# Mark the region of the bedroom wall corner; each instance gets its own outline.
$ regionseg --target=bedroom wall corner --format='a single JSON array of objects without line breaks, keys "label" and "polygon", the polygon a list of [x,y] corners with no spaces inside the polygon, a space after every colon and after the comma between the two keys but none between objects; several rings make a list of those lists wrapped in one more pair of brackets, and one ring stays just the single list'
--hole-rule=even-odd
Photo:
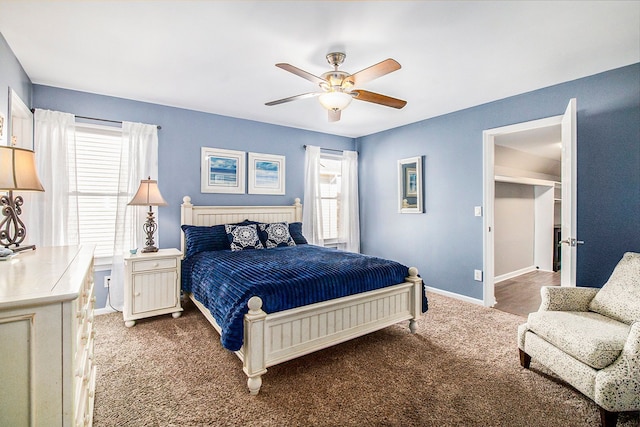
[{"label": "bedroom wall corner", "polygon": [[[482,283],[474,281],[473,270],[483,267],[482,217],[474,217],[474,206],[481,206],[483,199],[483,168],[482,130],[563,114],[570,98],[577,98],[578,134],[577,150],[578,158],[577,237],[586,243],[578,248],[577,279],[579,286],[602,286],[625,251],[640,251],[640,118],[640,62],[624,67],[470,108],[357,139],[362,165],[360,171],[361,246],[364,253],[385,257],[418,267],[426,285],[480,300],[484,298]],[[395,163],[400,158],[424,155],[425,214],[398,214],[396,207],[397,180]]]}]

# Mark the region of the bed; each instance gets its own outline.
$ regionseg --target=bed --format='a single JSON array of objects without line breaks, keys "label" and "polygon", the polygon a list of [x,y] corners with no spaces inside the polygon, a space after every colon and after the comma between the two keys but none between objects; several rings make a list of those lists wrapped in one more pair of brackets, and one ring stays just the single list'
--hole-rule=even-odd
[{"label": "bed", "polygon": [[[181,208],[181,222],[183,226],[182,250],[185,255],[183,263],[183,290],[221,336],[222,345],[233,350],[242,362],[250,394],[257,395],[268,367],[299,357],[407,320],[411,333],[415,332],[416,322],[427,308],[424,286],[416,268],[403,268],[400,278],[388,284],[377,284],[367,278],[382,276],[378,273],[363,272],[362,279],[353,272],[352,279],[364,288],[371,285],[372,289],[271,312],[267,307],[274,306],[274,295],[268,293],[271,288],[255,278],[258,295],[244,294],[243,304],[241,313],[237,306],[232,314],[221,314],[213,302],[222,294],[206,290],[201,282],[206,275],[211,280],[227,278],[243,283],[253,280],[254,270],[241,268],[236,264],[227,267],[217,266],[207,270],[207,263],[217,262],[208,258],[219,258],[238,262],[239,252],[225,251],[190,254],[184,231],[226,224],[245,224],[300,223],[302,216],[302,206],[299,199],[289,206],[194,206],[189,196],[184,196]],[[326,251],[341,252],[309,245],[300,245],[296,248],[282,245],[273,249],[245,251],[246,256],[272,258],[283,255],[288,260],[297,259],[305,253],[320,260],[330,255]],[[305,263],[282,275],[296,285],[306,297],[308,286],[315,286],[305,274]],[[389,273],[385,280],[398,277],[397,266],[385,267]],[[240,332],[232,332],[231,324],[236,321],[240,315]],[[349,256],[367,258],[362,264],[370,265],[373,258],[351,253]],[[251,267],[263,261],[252,258]],[[244,271],[245,276],[234,277]],[[236,336],[240,334],[240,345]]]}]

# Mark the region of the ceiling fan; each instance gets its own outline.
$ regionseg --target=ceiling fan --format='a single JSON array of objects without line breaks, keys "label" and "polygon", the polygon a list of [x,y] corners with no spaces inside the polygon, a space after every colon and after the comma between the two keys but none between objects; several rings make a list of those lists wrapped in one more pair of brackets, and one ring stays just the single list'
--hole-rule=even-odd
[{"label": "ceiling fan", "polygon": [[390,58],[352,74],[337,69],[345,60],[347,54],[339,52],[333,52],[326,55],[327,61],[334,67],[333,71],[325,72],[319,77],[287,63],[278,63],[276,66],[319,85],[320,91],[301,94],[269,102],[264,105],[271,106],[302,99],[317,97],[324,108],[328,110],[328,122],[335,122],[340,120],[342,110],[349,106],[352,99],[360,100],[394,108],[401,109],[406,105],[406,101],[384,95],[360,89],[360,85],[400,69],[401,65],[396,61]]}]

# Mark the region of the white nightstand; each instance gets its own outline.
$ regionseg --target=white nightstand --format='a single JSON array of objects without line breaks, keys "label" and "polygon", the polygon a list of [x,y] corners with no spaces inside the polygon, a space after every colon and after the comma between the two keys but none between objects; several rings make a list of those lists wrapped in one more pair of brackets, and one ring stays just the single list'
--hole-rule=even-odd
[{"label": "white nightstand", "polygon": [[180,317],[182,310],[180,303],[180,276],[182,252],[176,249],[161,249],[157,252],[129,254],[124,257],[125,271],[124,302],[123,318],[127,327],[133,327],[137,319],[169,313],[175,318]]}]

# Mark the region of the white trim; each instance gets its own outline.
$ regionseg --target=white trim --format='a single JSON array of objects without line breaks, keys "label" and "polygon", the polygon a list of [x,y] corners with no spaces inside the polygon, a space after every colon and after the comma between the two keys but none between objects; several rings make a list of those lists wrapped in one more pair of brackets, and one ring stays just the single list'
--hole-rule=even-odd
[{"label": "white trim", "polygon": [[532,265],[532,266],[527,267],[517,270],[500,275],[499,276],[495,276],[494,281],[494,283],[498,283],[530,272],[537,270],[536,266]]},{"label": "white trim", "polygon": [[483,300],[470,297],[460,294],[444,290],[438,288],[434,288],[429,286],[425,286],[425,290],[428,292],[432,292],[441,295],[453,298],[460,300],[478,305],[484,305]]}]

